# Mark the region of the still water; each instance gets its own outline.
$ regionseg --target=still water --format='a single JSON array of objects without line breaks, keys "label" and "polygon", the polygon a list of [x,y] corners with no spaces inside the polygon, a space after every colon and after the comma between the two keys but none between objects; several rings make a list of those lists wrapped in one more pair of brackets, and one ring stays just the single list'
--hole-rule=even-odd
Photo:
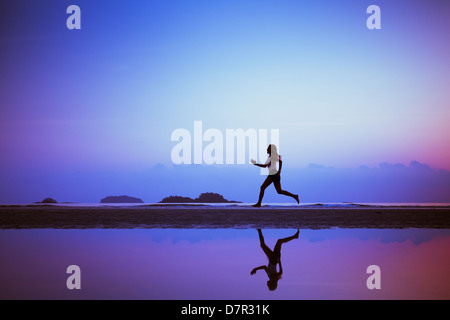
[{"label": "still water", "polygon": [[[261,239],[256,229],[88,229],[82,230],[29,229],[25,230],[0,230],[0,299],[231,299],[450,299],[450,229],[340,229],[300,230],[299,236],[281,245],[281,256],[282,272],[276,281],[276,288],[269,289],[268,283],[269,277],[263,266],[268,267],[268,259],[261,245]],[[271,229],[261,231],[265,244],[272,250],[279,239],[293,236],[297,230]],[[69,265],[77,265],[80,269],[80,289],[68,290],[66,282],[71,275],[66,272]],[[380,289],[368,289],[366,282],[371,275],[367,273],[367,268],[374,264],[380,268],[379,277]],[[256,268],[256,274],[250,274]],[[276,272],[280,271],[277,264]]]}]

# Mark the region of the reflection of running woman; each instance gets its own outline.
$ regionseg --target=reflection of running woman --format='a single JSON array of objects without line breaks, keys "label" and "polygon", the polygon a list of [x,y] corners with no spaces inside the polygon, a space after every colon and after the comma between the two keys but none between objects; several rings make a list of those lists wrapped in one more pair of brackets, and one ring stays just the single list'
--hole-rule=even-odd
[{"label": "reflection of running woman", "polygon": [[[278,194],[281,194],[289,196],[295,199],[299,203],[298,195],[295,195],[287,191],[282,190],[280,181],[281,177],[282,160],[280,155],[278,155],[276,146],[274,144],[270,144],[267,149],[269,156],[265,164],[259,164],[253,159],[250,161],[255,165],[261,167],[267,167],[269,171],[269,174],[263,183],[260,188],[260,192],[258,202],[252,206],[256,207],[260,207],[264,194],[265,189],[273,182],[273,183]],[[279,168],[277,171],[277,161],[279,164]]]},{"label": "reflection of running woman", "polygon": [[[299,235],[299,230],[292,236],[278,240],[275,246],[273,251],[268,248],[264,241],[261,229],[257,229],[259,235],[260,245],[267,257],[269,261],[267,266],[263,265],[255,268],[251,271],[251,275],[255,274],[257,270],[264,269],[268,275],[269,279],[267,282],[268,289],[272,291],[276,289],[278,280],[281,279],[282,271],[283,273],[281,262],[281,247],[283,243],[287,243],[293,239],[298,239]],[[279,272],[277,272],[276,264],[279,264]]]}]

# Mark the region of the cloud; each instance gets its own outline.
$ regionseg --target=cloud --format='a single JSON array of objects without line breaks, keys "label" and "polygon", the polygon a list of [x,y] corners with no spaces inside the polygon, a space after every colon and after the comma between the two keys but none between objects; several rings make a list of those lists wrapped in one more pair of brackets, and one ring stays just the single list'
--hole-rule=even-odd
[{"label": "cloud", "polygon": [[427,165],[413,160],[408,167],[400,163],[393,164],[389,163],[382,163],[377,167],[361,166],[355,169],[349,169],[327,168],[322,166],[312,165],[303,170],[299,170],[298,174],[305,178],[305,182],[298,185],[303,188],[307,188],[306,197],[315,201],[334,202],[348,201],[353,202],[450,202],[450,172],[445,170],[436,170]]}]

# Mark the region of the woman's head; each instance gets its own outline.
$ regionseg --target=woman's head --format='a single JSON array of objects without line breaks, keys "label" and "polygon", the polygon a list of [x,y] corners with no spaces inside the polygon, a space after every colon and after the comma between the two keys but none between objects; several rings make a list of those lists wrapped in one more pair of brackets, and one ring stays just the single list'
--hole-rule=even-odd
[{"label": "woman's head", "polygon": [[270,278],[267,282],[268,289],[271,291],[273,291],[277,289],[277,286],[279,278],[277,277],[273,277],[275,278]]},{"label": "woman's head", "polygon": [[272,157],[276,159],[278,159],[278,154],[276,145],[272,144],[270,144],[267,149],[267,153],[268,153],[270,157]]}]

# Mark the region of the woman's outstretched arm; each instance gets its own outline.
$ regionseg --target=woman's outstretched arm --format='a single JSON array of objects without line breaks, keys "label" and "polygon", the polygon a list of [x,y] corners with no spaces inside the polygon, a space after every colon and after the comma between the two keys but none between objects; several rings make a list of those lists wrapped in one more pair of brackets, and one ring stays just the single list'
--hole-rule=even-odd
[{"label": "woman's outstretched arm", "polygon": [[253,269],[252,268],[251,275],[254,275],[258,269],[259,270],[263,269],[267,270],[267,267],[264,265],[257,267]]},{"label": "woman's outstretched arm", "polygon": [[265,168],[270,165],[270,162],[269,162],[265,164],[259,164],[254,160],[252,158],[251,162],[256,166],[260,167]]}]

